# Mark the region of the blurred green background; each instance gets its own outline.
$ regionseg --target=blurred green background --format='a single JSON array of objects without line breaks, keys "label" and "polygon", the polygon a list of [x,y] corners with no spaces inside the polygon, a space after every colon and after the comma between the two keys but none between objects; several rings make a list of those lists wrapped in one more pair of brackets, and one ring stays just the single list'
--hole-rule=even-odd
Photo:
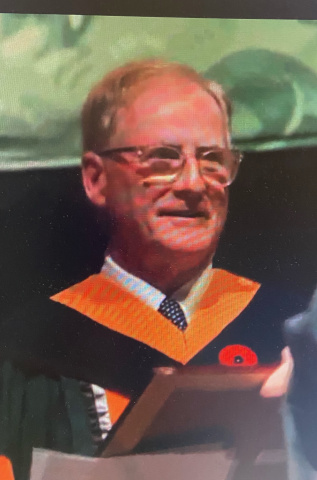
[{"label": "blurred green background", "polygon": [[1,14],[0,19],[0,170],[11,170],[38,167],[56,167],[79,164],[81,146],[79,120],[81,106],[91,86],[108,71],[130,59],[157,56],[190,64],[208,77],[217,80],[223,84],[234,105],[233,134],[235,143],[246,151],[258,151],[317,145],[317,21],[279,20],[201,19],[83,16],[74,15]]}]

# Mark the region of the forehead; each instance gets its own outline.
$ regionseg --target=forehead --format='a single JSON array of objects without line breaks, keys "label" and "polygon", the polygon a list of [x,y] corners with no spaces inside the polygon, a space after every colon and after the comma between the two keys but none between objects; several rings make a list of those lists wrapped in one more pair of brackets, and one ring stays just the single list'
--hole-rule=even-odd
[{"label": "forehead", "polygon": [[153,143],[162,140],[171,143],[182,144],[187,141],[199,144],[217,144],[222,143],[227,135],[224,115],[215,99],[199,85],[189,79],[170,75],[163,75],[145,81],[139,84],[125,107],[118,110],[116,120],[116,131],[113,137],[112,146],[118,146]]}]

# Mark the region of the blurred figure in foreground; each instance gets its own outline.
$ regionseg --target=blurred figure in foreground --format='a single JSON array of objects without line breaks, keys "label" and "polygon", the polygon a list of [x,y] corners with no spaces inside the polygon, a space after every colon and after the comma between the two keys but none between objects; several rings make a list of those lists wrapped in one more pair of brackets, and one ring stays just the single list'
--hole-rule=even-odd
[{"label": "blurred figure in foreground", "polygon": [[285,421],[287,437],[290,450],[290,480],[312,480],[317,478],[317,291],[316,289],[309,307],[306,311],[289,319],[285,324],[286,339],[291,351],[294,365],[287,398]]}]

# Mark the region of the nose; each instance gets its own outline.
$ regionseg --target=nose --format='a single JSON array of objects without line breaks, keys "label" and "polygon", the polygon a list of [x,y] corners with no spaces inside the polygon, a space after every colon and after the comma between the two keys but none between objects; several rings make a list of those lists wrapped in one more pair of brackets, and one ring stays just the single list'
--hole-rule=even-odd
[{"label": "nose", "polygon": [[185,164],[182,171],[173,184],[173,188],[175,192],[185,192],[190,193],[194,195],[201,195],[206,189],[206,184],[200,172],[198,162],[194,156],[188,156],[186,159]]}]

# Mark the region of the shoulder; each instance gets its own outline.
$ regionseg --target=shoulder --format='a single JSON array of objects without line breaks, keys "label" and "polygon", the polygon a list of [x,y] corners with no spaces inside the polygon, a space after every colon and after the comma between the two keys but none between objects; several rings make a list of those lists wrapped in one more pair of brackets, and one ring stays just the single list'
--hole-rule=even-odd
[{"label": "shoulder", "polygon": [[297,294],[297,292],[287,287],[287,285],[282,285],[274,283],[266,283],[261,285],[255,296],[246,308],[240,315],[239,320],[248,323],[249,327],[253,327],[259,331],[263,330],[272,330],[279,329],[282,333],[282,326],[286,320],[290,317],[298,314],[306,308],[307,302],[307,298]]},{"label": "shoulder", "polygon": [[275,322],[278,323],[284,322],[288,318],[301,312],[306,308],[308,299],[305,296],[297,294],[297,292],[287,286],[274,283],[263,283],[260,287],[256,294],[244,312],[245,315],[253,315],[256,313],[257,318],[264,321],[264,317],[270,314],[271,323]]},{"label": "shoulder", "polygon": [[[219,356],[222,349],[235,348],[238,346],[247,347],[253,351],[256,355],[259,363],[264,364],[274,363],[280,361],[280,354],[285,345],[283,327],[284,321],[302,311],[307,303],[307,299],[303,298],[295,292],[282,285],[278,285],[274,283],[267,283],[261,285],[232,321],[211,344],[212,351]],[[238,291],[232,291],[231,295],[227,296],[227,304],[226,309],[230,309],[231,302],[235,306]],[[239,277],[242,284],[249,280]]]},{"label": "shoulder", "polygon": [[138,341],[123,335],[94,321],[87,316],[63,304],[41,296],[34,299],[22,308],[14,311],[3,320],[0,329],[0,355],[4,358],[37,372],[45,375],[71,378],[101,385],[110,388],[116,386],[120,380],[120,387],[130,390],[135,384],[135,378],[140,368],[140,355],[142,356],[143,348]]},{"label": "shoulder", "polygon": [[307,298],[301,295],[284,285],[280,285],[275,283],[267,283],[262,285],[253,299],[237,320],[237,326],[240,325],[244,332],[247,339],[257,348],[265,363],[280,360],[280,351],[285,345],[284,324],[287,319],[302,312],[305,308],[307,304]]}]

